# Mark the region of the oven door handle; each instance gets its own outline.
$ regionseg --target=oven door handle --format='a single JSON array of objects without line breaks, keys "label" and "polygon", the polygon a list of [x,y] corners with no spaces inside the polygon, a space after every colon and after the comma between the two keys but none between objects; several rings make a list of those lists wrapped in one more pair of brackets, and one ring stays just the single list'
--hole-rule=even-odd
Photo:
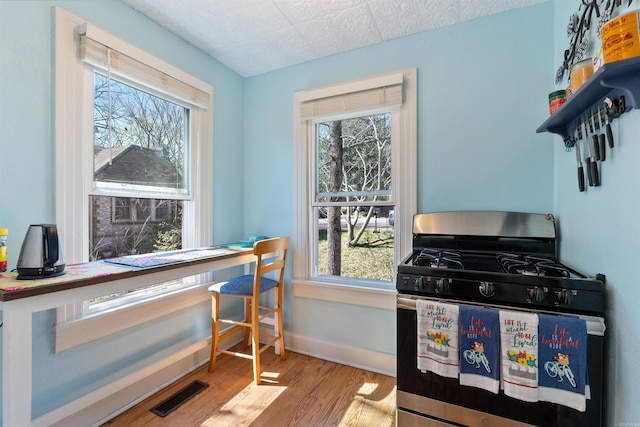
[{"label": "oven door handle", "polygon": [[416,300],[411,298],[406,298],[398,295],[397,300],[397,308],[400,308],[412,310],[416,310]]},{"label": "oven door handle", "polygon": [[[544,312],[548,314],[568,316],[573,317],[577,317],[586,321],[587,329],[588,335],[604,336],[606,329],[604,318],[584,315],[578,315],[567,313],[560,314],[556,312],[545,311],[519,310],[515,307],[497,306],[488,306],[488,308],[501,309],[515,311],[523,311],[535,313],[539,313]],[[400,294],[397,297],[397,308],[400,309],[416,310],[416,299],[423,299],[433,301],[435,300],[456,305],[461,305],[456,302],[426,298],[416,297]],[[464,303],[467,305],[476,305],[469,303]],[[485,304],[481,306],[487,307]]]}]

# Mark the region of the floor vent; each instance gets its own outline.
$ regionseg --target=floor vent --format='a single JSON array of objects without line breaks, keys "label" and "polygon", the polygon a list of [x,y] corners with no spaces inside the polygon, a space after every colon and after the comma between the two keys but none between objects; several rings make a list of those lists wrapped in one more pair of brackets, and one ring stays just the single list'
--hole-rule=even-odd
[{"label": "floor vent", "polygon": [[196,380],[191,383],[167,399],[150,410],[158,416],[164,417],[175,410],[203,390],[208,387],[208,384]]}]

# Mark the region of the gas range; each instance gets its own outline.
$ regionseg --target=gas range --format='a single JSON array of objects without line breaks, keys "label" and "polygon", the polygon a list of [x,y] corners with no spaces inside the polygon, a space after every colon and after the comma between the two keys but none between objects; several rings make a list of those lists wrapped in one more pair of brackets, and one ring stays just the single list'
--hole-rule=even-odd
[{"label": "gas range", "polygon": [[[421,213],[414,216],[412,252],[397,268],[397,426],[428,425],[506,426],[510,427],[570,425],[597,427],[602,425],[604,334],[606,328],[604,318],[604,275],[588,277],[564,265],[558,260],[556,223],[553,215],[486,211]],[[587,331],[586,359],[591,395],[583,412],[559,403],[525,401],[508,396],[502,389],[496,394],[483,389],[462,384],[459,378],[446,376],[418,367],[418,358],[443,357],[437,351],[421,355],[419,346],[428,338],[424,323],[419,327],[419,307],[443,301],[447,305],[460,307],[480,306],[490,311],[517,312],[527,315],[544,313],[563,318],[584,320]],[[542,372],[554,377],[547,370],[547,362],[538,362],[538,375]],[[434,342],[435,350],[440,346]]]},{"label": "gas range", "polygon": [[588,277],[559,262],[556,256],[556,229],[554,216],[546,214],[483,211],[418,214],[414,216],[413,235],[413,251],[398,267],[396,287],[400,293],[462,301],[513,306],[537,310],[584,314],[602,314],[604,310],[604,276],[599,274],[592,277]]}]

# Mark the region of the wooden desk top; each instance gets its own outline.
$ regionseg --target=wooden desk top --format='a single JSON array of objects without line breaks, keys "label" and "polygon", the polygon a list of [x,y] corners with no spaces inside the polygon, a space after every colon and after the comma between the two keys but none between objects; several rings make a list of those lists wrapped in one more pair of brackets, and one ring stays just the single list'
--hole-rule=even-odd
[{"label": "wooden desk top", "polygon": [[64,275],[31,280],[18,280],[15,272],[0,273],[0,301],[8,301],[112,281],[142,275],[225,259],[253,252],[253,248],[216,247],[201,248],[132,256],[119,258],[120,264],[104,261],[99,261],[65,266]]}]

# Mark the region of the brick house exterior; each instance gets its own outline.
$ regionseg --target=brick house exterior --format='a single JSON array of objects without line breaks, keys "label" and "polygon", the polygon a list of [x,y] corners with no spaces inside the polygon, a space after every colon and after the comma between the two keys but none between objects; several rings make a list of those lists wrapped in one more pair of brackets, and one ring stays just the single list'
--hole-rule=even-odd
[{"label": "brick house exterior", "polygon": [[[91,228],[92,233],[90,259],[94,260],[139,253],[153,252],[156,238],[164,223],[174,222],[178,213],[178,201],[174,200],[124,197],[91,196],[92,219]],[[135,185],[158,186],[176,188],[182,187],[182,177],[171,161],[164,156],[161,151],[133,145],[118,147],[110,150],[95,146],[94,157],[95,181],[110,183],[126,183]]]}]

